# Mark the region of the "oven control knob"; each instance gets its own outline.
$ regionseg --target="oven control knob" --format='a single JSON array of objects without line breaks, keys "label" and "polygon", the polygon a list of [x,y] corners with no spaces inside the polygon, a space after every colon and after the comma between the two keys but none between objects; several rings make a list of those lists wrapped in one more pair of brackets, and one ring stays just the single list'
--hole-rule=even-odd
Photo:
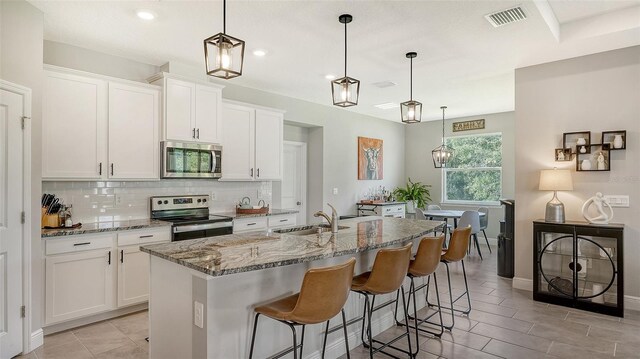
[{"label": "oven control knob", "polygon": [[202,202],[202,199],[198,199],[197,202],[200,203]]},{"label": "oven control knob", "polygon": [[168,200],[164,200],[163,204],[164,202],[164,204],[168,204]]},{"label": "oven control knob", "polygon": [[159,205],[163,204],[161,203],[163,202],[159,200],[157,203]]},{"label": "oven control knob", "polygon": [[208,201],[206,199],[202,199],[203,204],[204,203]]}]

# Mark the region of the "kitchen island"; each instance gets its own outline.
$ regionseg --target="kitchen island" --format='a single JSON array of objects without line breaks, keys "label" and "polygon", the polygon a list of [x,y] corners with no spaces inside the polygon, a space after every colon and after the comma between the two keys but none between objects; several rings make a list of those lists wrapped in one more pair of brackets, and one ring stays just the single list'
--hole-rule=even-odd
[{"label": "kitchen island", "polygon": [[[375,217],[364,217],[341,221],[342,228],[335,236],[328,232],[317,234],[313,228],[297,227],[293,229],[310,229],[305,232],[265,233],[230,235],[142,247],[143,251],[151,254],[150,297],[150,358],[246,358],[249,346],[254,307],[264,303],[299,291],[303,276],[309,268],[333,265],[344,262],[353,256],[357,259],[356,274],[369,270],[374,260],[377,249],[401,245],[409,241],[414,242],[440,228],[444,222]],[[259,323],[255,354],[260,359],[291,346],[289,329],[273,321],[264,320]],[[305,341],[305,356],[320,353],[323,325],[308,326]],[[374,334],[394,325],[391,308],[377,313],[373,323]],[[326,357],[337,357],[345,352],[341,333],[329,335]],[[363,311],[363,299],[352,292],[345,307],[348,318],[356,318]],[[360,325],[349,326],[350,346],[358,345]]]}]

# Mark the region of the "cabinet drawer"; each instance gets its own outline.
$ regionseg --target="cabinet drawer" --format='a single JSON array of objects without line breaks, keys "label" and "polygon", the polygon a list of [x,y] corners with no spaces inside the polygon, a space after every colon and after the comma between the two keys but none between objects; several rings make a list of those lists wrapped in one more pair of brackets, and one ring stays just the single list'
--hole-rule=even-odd
[{"label": "cabinet drawer", "polygon": [[92,235],[76,236],[58,239],[48,239],[45,243],[45,254],[49,255],[65,253],[70,253],[84,251],[107,248],[110,249],[113,245],[113,241],[114,237],[112,233],[107,235]]},{"label": "cabinet drawer", "polygon": [[262,230],[266,230],[268,221],[267,222],[267,217],[254,217],[256,218],[240,219],[241,220],[235,219],[234,222],[234,233],[241,232]]},{"label": "cabinet drawer", "polygon": [[387,206],[381,207],[380,214],[382,215],[386,215],[399,213],[403,213],[405,209],[406,208],[402,205],[395,205],[391,206]]},{"label": "cabinet drawer", "polygon": [[293,215],[289,215],[271,216],[268,217],[268,227],[271,228],[290,226],[296,225],[296,216],[294,213]]},{"label": "cabinet drawer", "polygon": [[171,239],[170,227],[162,227],[164,228],[126,231],[118,233],[118,246],[135,245],[139,245],[156,242],[165,241],[170,241]]}]

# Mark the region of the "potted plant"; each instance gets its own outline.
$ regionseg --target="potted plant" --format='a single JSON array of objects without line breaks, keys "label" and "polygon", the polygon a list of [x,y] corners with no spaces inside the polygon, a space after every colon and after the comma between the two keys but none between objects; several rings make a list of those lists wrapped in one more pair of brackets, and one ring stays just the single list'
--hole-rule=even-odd
[{"label": "potted plant", "polygon": [[406,188],[397,187],[394,191],[394,195],[399,201],[403,201],[407,203],[407,213],[415,213],[415,208],[425,208],[427,202],[431,201],[429,187],[430,189],[431,185],[426,185],[419,182],[412,182],[409,177]]}]

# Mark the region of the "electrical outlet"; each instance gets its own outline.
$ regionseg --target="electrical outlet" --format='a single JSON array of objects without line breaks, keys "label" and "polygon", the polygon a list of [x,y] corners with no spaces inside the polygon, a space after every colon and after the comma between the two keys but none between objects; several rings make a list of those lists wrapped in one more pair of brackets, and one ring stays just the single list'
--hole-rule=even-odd
[{"label": "electrical outlet", "polygon": [[118,194],[115,194],[115,206],[119,206],[122,205],[122,196]]},{"label": "electrical outlet", "polygon": [[588,258],[587,261],[587,269],[591,269],[593,265],[593,263],[591,258]]},{"label": "electrical outlet", "polygon": [[210,197],[211,200],[216,200],[216,196],[217,197],[215,192],[211,192]]},{"label": "electrical outlet", "polygon": [[203,304],[195,300],[194,305],[194,325],[200,328],[204,328],[203,319],[204,311]]},{"label": "electrical outlet", "polygon": [[333,188],[333,195],[337,195],[338,193],[338,188]]},{"label": "electrical outlet", "polygon": [[629,207],[630,203],[628,195],[605,195],[604,198],[611,206],[612,207]]}]

